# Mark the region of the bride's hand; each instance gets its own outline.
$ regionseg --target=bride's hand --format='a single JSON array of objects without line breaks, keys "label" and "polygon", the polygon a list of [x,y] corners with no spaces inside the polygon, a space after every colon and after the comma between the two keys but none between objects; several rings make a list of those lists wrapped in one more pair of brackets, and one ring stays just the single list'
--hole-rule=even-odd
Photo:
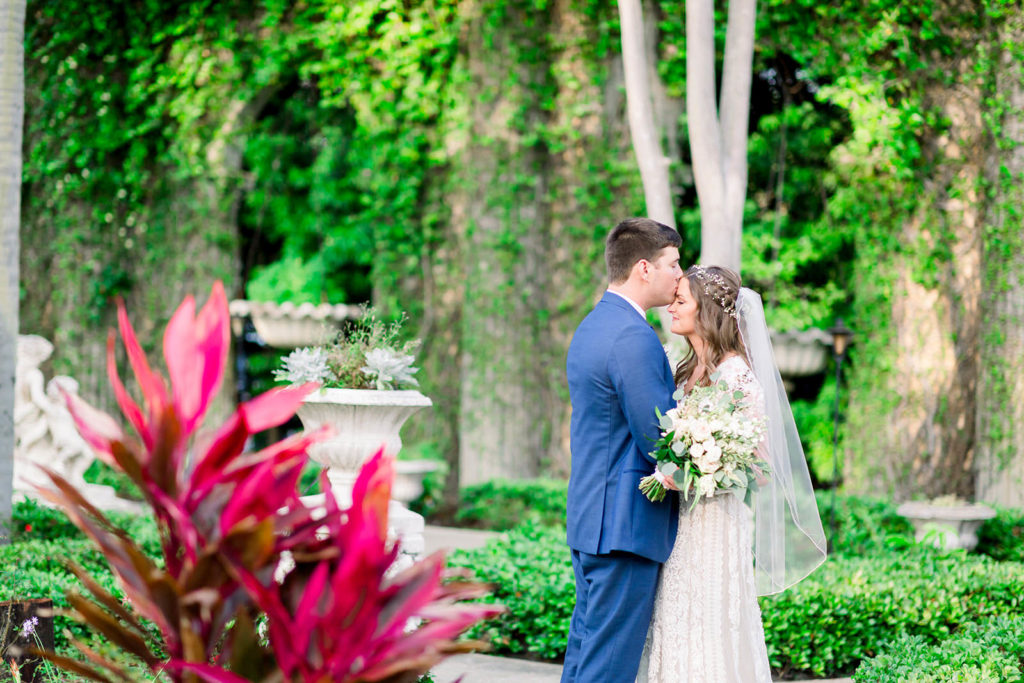
[{"label": "bride's hand", "polygon": [[681,490],[672,478],[665,475],[656,468],[653,475],[662,486],[669,490],[675,491],[679,491]]}]

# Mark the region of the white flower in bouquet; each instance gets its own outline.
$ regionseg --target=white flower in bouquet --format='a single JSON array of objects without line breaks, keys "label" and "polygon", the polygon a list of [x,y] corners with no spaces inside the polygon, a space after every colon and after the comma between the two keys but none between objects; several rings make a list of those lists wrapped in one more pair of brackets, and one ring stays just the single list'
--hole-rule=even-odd
[{"label": "white flower in bouquet", "polygon": [[704,442],[712,437],[712,433],[711,426],[706,422],[698,422],[692,426],[690,433],[693,439],[700,442]]},{"label": "white flower in bouquet", "polygon": [[711,450],[706,450],[703,456],[694,460],[703,475],[712,474],[721,468],[722,464],[721,457],[721,450],[716,446]]},{"label": "white flower in bouquet", "polygon": [[362,372],[370,376],[378,390],[393,389],[404,386],[418,387],[418,382],[412,375],[419,369],[411,365],[415,360],[412,355],[401,353],[389,348],[370,349],[366,354],[366,365],[361,368]]},{"label": "white flower in bouquet", "polygon": [[[685,396],[677,393],[678,405],[664,415],[658,414],[662,433],[652,452],[660,475],[671,477],[680,490],[684,499],[691,501],[691,509],[701,497],[710,497],[719,493],[731,493],[742,496],[756,487],[757,476],[768,476],[769,468],[757,453],[765,431],[765,418],[752,413],[743,393],[730,388],[713,375],[711,386],[698,386]],[[640,489],[652,502],[662,500],[668,491],[656,475],[641,480]]]},{"label": "white flower in bouquet", "polygon": [[697,495],[700,496],[711,497],[716,493],[717,485],[713,474],[705,474],[698,479],[697,486]]}]

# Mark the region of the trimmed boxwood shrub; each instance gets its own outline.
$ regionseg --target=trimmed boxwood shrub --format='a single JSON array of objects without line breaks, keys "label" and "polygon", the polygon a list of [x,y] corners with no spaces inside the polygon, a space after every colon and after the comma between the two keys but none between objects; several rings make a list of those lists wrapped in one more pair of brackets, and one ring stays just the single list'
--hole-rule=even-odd
[{"label": "trimmed boxwood shrub", "polygon": [[[538,479],[517,481],[495,480],[463,488],[454,521],[460,526],[503,531],[509,530],[529,518],[540,524],[564,528],[567,490],[567,481]],[[885,550],[903,548],[913,541],[913,530],[908,520],[896,514],[896,505],[890,501],[855,496],[837,495],[835,512],[836,537],[831,539],[831,553],[852,556],[872,554]],[[831,491],[820,491],[816,493],[819,509],[827,534],[831,536],[832,508]]]},{"label": "trimmed boxwood shrub", "polygon": [[[89,540],[66,538],[53,541],[36,539],[17,542],[0,547],[0,600],[19,600],[35,598],[50,598],[56,608],[68,609],[66,594],[69,589],[85,592],[79,581],[67,568],[68,562],[74,562],[82,566],[94,576],[105,589],[121,598],[122,594],[107,566],[102,554],[94,548]],[[71,649],[64,629],[85,642],[93,641],[96,637],[82,625],[68,617],[58,614],[55,618],[55,644],[58,651],[68,653]]]},{"label": "trimmed boxwood shrub", "polygon": [[[12,541],[19,542],[35,540],[56,541],[62,539],[71,539],[86,540],[85,536],[78,528],[74,526],[62,511],[41,505],[32,499],[26,499],[15,503],[12,513]],[[104,513],[114,524],[123,529],[140,544],[149,556],[159,558],[161,554],[158,532],[154,521],[151,516],[119,512]]]},{"label": "trimmed boxwood shrub", "polygon": [[883,554],[873,558],[834,559],[796,586],[776,596],[763,597],[761,604],[769,655],[773,668],[785,675],[803,671],[818,677],[852,672],[861,660],[877,655],[890,641],[904,634],[919,635],[934,641],[944,638],[963,625],[986,617],[1012,614],[1021,607],[1020,587],[1024,581],[1024,564],[995,562],[985,557],[970,556],[962,552],[947,553],[916,546],[907,552]]},{"label": "trimmed boxwood shrub", "polygon": [[943,683],[949,681],[967,681],[989,683],[1024,680],[1024,617],[994,619],[974,624],[969,624],[949,638],[936,643],[923,636],[903,636],[883,653],[864,662],[857,670],[854,676],[855,683]]},{"label": "trimmed boxwood shrub", "polygon": [[854,556],[865,556],[888,550],[904,548],[914,540],[913,527],[907,519],[896,514],[897,505],[887,500],[856,496],[837,495],[835,499],[835,535],[832,534],[832,496],[830,491],[815,491],[820,517],[830,544],[830,552],[835,555]]},{"label": "trimmed boxwood shrub", "polygon": [[[79,581],[67,568],[70,561],[80,565],[99,581],[100,585],[118,597],[123,596],[103,555],[68,519],[64,512],[43,506],[30,499],[15,503],[12,515],[11,544],[0,546],[0,601],[39,598],[50,598],[56,608],[65,609],[69,606],[65,595],[69,589],[85,592]],[[108,513],[109,518],[139,542],[151,557],[160,558],[159,538],[152,518],[121,513]],[[65,630],[92,647],[106,648],[103,638],[68,617],[57,614],[55,618],[55,644],[58,651],[67,654],[78,653],[70,645]]]},{"label": "trimmed boxwood shrub", "polygon": [[566,517],[567,482],[563,480],[536,479],[519,481],[495,480],[463,488],[460,492],[460,503],[455,516],[455,523],[461,526],[503,531],[508,530],[529,519],[543,525],[560,527],[564,532]]},{"label": "trimmed boxwood shrub", "polygon": [[[1022,606],[1020,586],[1024,584],[1024,564],[998,562],[961,552],[943,553],[926,547],[912,546],[903,551],[887,551],[870,558],[834,557],[804,581],[789,590],[760,600],[770,661],[776,673],[788,677],[807,675],[820,677],[851,673],[861,661],[877,654],[901,634],[919,635],[935,642],[966,624],[988,617],[1012,614]],[[574,599],[573,575],[563,530],[528,523],[476,550],[455,552],[451,565],[471,568],[479,579],[494,584],[494,593],[488,600],[505,604],[510,612],[477,628],[472,635],[490,643],[496,653],[528,654],[551,660],[563,656]]]},{"label": "trimmed boxwood shrub", "polygon": [[528,522],[477,549],[456,551],[449,559],[449,566],[470,568],[478,579],[493,584],[494,592],[483,601],[505,604],[509,612],[474,627],[466,636],[488,642],[496,653],[528,654],[543,659],[560,659],[564,654],[570,618],[575,601],[574,579],[564,530]]}]

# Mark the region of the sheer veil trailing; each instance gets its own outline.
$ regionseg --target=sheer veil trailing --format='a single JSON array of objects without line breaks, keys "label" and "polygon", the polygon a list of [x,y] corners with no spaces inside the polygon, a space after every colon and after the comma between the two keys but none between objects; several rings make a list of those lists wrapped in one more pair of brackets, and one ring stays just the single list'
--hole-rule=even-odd
[{"label": "sheer veil trailing", "polygon": [[761,298],[757,293],[742,287],[737,298],[738,328],[746,349],[748,362],[763,391],[767,421],[767,436],[768,460],[771,470],[770,481],[753,494],[755,577],[758,595],[777,593],[800,581],[821,564],[826,557],[826,541],[810,480],[808,468],[787,396],[775,361]]}]

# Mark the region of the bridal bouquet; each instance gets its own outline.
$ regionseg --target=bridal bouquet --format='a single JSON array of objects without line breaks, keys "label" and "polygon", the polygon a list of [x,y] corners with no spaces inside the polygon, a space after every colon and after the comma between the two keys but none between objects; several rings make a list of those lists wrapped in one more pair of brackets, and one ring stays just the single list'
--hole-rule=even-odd
[{"label": "bridal bouquet", "polygon": [[[663,415],[657,410],[662,434],[651,453],[657,462],[655,474],[642,479],[639,488],[652,501],[657,502],[665,497],[667,489],[661,481],[670,476],[693,509],[701,496],[711,497],[719,493],[733,493],[743,497],[748,490],[756,490],[756,480],[768,475],[767,463],[758,456],[756,451],[765,433],[765,418],[753,417],[745,410],[744,393],[732,389],[714,373],[710,387],[697,386],[682,398],[678,405]],[[682,389],[673,396],[679,400]]]}]

